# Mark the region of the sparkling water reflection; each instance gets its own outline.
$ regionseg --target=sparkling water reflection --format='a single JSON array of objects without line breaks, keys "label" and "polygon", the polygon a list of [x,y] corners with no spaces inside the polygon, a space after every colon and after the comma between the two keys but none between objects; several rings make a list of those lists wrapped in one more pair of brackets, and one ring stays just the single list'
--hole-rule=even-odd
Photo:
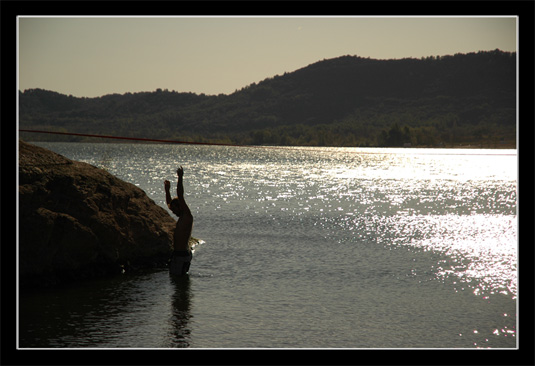
[{"label": "sparkling water reflection", "polygon": [[[99,166],[138,186],[164,208],[163,179],[172,179],[177,164],[184,165],[186,198],[195,217],[194,235],[206,241],[197,251],[186,287],[172,283],[164,271],[118,279],[109,292],[114,293],[100,302],[89,302],[87,310],[71,310],[71,323],[84,331],[84,336],[67,331],[69,324],[54,326],[23,314],[26,345],[60,347],[285,347],[347,347],[351,348],[442,347],[516,347],[517,252],[516,191],[517,164],[515,150],[370,149],[326,148],[242,148],[162,145],[96,144],[41,144],[71,158]],[[56,332],[48,333],[46,342],[33,339],[29,330],[56,326]],[[49,301],[53,309],[59,298]]]}]

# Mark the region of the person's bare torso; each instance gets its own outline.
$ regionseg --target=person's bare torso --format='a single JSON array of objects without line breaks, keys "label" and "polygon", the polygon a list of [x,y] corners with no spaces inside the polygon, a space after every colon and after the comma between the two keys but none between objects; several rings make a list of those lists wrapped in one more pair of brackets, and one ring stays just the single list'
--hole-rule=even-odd
[{"label": "person's bare torso", "polygon": [[189,241],[191,236],[193,224],[193,217],[190,215],[184,215],[184,217],[180,217],[177,222],[173,236],[174,246],[174,250],[189,250]]}]

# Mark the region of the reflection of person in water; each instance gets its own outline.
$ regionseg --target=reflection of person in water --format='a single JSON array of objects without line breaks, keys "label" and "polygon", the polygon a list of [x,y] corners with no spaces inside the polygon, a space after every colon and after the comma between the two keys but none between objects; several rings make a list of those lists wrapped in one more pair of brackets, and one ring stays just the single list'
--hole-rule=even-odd
[{"label": "reflection of person in water", "polygon": [[191,236],[193,224],[193,217],[184,199],[183,174],[183,169],[181,166],[177,171],[178,180],[177,185],[177,197],[171,199],[170,190],[170,182],[166,179],[164,184],[166,195],[166,202],[169,208],[174,214],[178,216],[178,220],[176,226],[173,236],[174,249],[170,264],[170,273],[174,275],[183,275],[187,273],[189,269],[192,257],[192,253],[189,246],[189,241]]},{"label": "reflection of person in water", "polygon": [[175,276],[170,278],[175,291],[172,300],[172,316],[170,320],[171,329],[170,330],[170,336],[168,337],[171,347],[175,347],[186,348],[190,346],[189,342],[191,333],[191,329],[187,326],[191,317],[190,310],[190,281],[189,276]]}]

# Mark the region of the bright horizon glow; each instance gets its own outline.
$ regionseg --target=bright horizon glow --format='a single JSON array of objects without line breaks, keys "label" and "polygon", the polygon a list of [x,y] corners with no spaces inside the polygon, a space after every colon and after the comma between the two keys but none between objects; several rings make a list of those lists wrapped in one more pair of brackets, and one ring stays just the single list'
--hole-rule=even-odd
[{"label": "bright horizon glow", "polygon": [[228,94],[264,79],[300,69],[318,61],[348,55],[381,59],[395,59],[450,55],[498,49],[510,52],[517,52],[517,18],[513,16],[487,17],[293,17],[224,17],[220,16],[178,17],[69,17],[19,16],[18,21],[18,90],[39,88],[79,97],[98,97],[106,94],[149,91],[163,89],[209,95]]}]

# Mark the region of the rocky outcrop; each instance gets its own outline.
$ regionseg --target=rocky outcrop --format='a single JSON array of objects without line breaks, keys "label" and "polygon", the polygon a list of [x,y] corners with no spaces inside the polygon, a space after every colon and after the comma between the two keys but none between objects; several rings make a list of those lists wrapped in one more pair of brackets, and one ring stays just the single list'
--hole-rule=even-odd
[{"label": "rocky outcrop", "polygon": [[104,275],[142,267],[165,265],[172,250],[172,233],[176,222],[167,211],[150,199],[145,192],[134,185],[123,181],[103,170],[88,164],[71,160],[45,149],[19,141],[19,277],[21,286],[41,285]]}]

